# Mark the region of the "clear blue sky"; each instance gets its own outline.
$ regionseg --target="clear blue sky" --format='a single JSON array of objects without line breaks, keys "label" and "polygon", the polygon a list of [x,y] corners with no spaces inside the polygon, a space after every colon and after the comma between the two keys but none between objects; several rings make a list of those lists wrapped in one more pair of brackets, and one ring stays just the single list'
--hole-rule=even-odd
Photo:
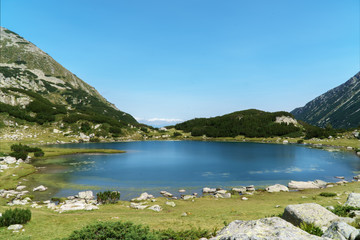
[{"label": "clear blue sky", "polygon": [[245,109],[254,108],[269,111],[290,110],[303,105],[317,96],[347,80],[359,71],[360,64],[359,35],[359,0],[234,0],[221,1],[205,0],[65,0],[1,0],[1,25],[21,35],[35,44],[72,72],[93,86],[111,102],[115,103],[118,108],[138,118],[147,119],[157,118],[186,120],[196,117],[210,117]]}]

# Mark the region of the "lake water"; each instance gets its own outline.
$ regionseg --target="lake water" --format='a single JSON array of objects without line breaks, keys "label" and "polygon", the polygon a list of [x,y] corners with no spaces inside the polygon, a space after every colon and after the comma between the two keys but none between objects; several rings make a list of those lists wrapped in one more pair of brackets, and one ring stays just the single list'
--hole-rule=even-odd
[{"label": "lake water", "polygon": [[[69,183],[100,187],[101,190],[118,190],[122,192],[121,199],[128,199],[137,195],[144,191],[157,195],[160,190],[166,190],[176,194],[179,188],[186,188],[188,193],[196,192],[200,193],[202,187],[221,187],[244,186],[252,184],[261,186],[279,183],[286,184],[291,180],[312,180],[319,179],[327,181],[336,181],[335,176],[345,176],[349,181],[355,173],[360,170],[360,159],[355,154],[343,152],[333,152],[296,145],[267,144],[253,143],[185,141],[140,141],[138,142],[75,144],[56,145],[56,147],[71,148],[99,148],[118,149],[127,151],[126,153],[109,155],[74,155],[63,157],[68,167],[63,173]],[[78,189],[65,189],[56,192],[56,196],[67,196],[77,193]]]}]

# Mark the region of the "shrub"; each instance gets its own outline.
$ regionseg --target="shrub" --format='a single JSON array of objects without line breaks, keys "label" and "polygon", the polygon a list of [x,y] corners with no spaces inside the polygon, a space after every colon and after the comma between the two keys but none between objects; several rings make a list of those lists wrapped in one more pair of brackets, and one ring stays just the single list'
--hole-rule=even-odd
[{"label": "shrub", "polygon": [[302,139],[300,139],[298,140],[297,141],[298,144],[303,144],[304,142],[304,140]]},{"label": "shrub", "polygon": [[355,210],[360,210],[360,208],[349,206],[336,205],[332,211],[335,214],[341,217],[352,217],[354,216],[351,216],[350,211]]},{"label": "shrub", "polygon": [[45,153],[42,151],[38,151],[34,153],[34,156],[37,157],[43,157]]},{"label": "shrub", "polygon": [[80,230],[73,232],[66,240],[78,240],[89,239],[98,240],[109,239],[132,240],[160,240],[158,236],[154,233],[150,231],[148,227],[144,227],[140,225],[135,225],[130,222],[103,222],[105,223],[100,223],[93,225],[88,226]]},{"label": "shrub", "polygon": [[100,142],[100,139],[97,137],[92,137],[91,139],[90,137],[90,142],[96,143]]},{"label": "shrub", "polygon": [[11,145],[11,150],[14,152],[10,153],[10,156],[17,158],[15,159],[20,159],[20,158],[24,160],[27,158],[29,152],[34,152],[34,156],[36,157],[40,157],[44,156],[44,153],[41,148],[35,147],[30,147],[26,145],[22,145],[21,143],[19,144],[15,144]]},{"label": "shrub", "polygon": [[309,233],[310,234],[318,236],[322,236],[323,235],[323,231],[318,227],[313,224],[314,223],[308,224],[304,222],[303,222],[300,224],[300,228],[305,231]]},{"label": "shrub", "polygon": [[28,155],[28,152],[22,151],[18,152],[11,152],[10,155],[11,156],[17,159],[23,159],[23,160],[27,159]]},{"label": "shrub", "polygon": [[179,132],[174,132],[173,134],[173,138],[174,137],[182,136],[183,135]]},{"label": "shrub", "polygon": [[112,204],[118,202],[120,198],[120,192],[116,191],[104,191],[106,192],[101,192],[97,193],[97,199],[98,203],[105,204],[111,203]]},{"label": "shrub", "polygon": [[14,209],[10,209],[6,210],[4,214],[0,218],[0,226],[9,226],[13,224],[24,224],[31,220],[31,211],[28,209],[20,209],[16,208]]},{"label": "shrub", "polygon": [[207,230],[206,230],[199,228],[198,229],[194,228],[189,230],[177,231],[177,232],[171,229],[164,230],[158,231],[156,233],[159,237],[159,239],[164,240],[170,240],[168,239],[175,240],[196,240],[202,238],[209,238],[211,237],[211,233]]},{"label": "shrub", "polygon": [[338,195],[336,193],[326,192],[322,192],[318,195],[325,197],[333,197]]}]

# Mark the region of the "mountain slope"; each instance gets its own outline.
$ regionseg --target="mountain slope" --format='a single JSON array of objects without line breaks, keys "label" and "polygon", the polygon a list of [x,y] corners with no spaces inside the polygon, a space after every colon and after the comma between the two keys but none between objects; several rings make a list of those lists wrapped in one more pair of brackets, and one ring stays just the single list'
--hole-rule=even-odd
[{"label": "mountain slope", "polygon": [[83,81],[59,64],[54,59],[30,42],[26,40],[17,34],[0,26],[0,112],[6,113],[13,117],[30,122],[35,122],[39,124],[50,123],[57,121],[64,122],[70,124],[79,121],[86,121],[96,123],[107,123],[113,127],[121,128],[126,127],[130,124],[138,125],[137,121],[129,114],[121,111],[103,97],[91,86]]},{"label": "mountain slope", "polygon": [[333,89],[332,89],[309,102],[303,107],[294,109],[291,113],[298,119],[317,126],[324,127],[330,123],[335,128],[350,128],[359,126],[360,122],[360,72],[359,72],[345,83]]},{"label": "mountain slope", "polygon": [[210,118],[198,118],[174,125],[177,130],[182,130],[186,132],[191,132],[191,136],[200,136],[205,135],[208,137],[234,137],[239,135],[243,135],[247,137],[260,137],[283,136],[302,136],[302,126],[293,117],[290,113],[284,112],[277,112],[273,113],[252,109],[248,110],[235,112],[221,116]]}]

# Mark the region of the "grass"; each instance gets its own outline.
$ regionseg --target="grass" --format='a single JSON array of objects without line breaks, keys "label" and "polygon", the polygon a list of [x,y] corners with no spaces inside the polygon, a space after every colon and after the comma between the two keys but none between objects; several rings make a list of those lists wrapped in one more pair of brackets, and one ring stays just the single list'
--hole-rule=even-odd
[{"label": "grass", "polygon": [[[209,196],[197,199],[193,201],[174,200],[176,207],[165,206],[166,198],[157,198],[157,202],[148,204],[153,205],[158,204],[163,207],[163,211],[158,213],[150,210],[135,210],[128,207],[130,203],[125,201],[121,201],[116,204],[106,205],[102,205],[99,210],[91,211],[80,211],[64,213],[60,214],[44,208],[40,209],[31,209],[32,213],[32,219],[29,223],[25,225],[25,232],[21,233],[13,234],[4,228],[0,228],[0,239],[27,239],[30,235],[32,239],[50,239],[66,237],[74,230],[78,230],[89,224],[106,221],[130,221],[136,224],[142,224],[147,225],[152,229],[164,229],[171,228],[175,230],[187,230],[193,227],[199,227],[210,231],[219,230],[224,226],[224,222],[229,223],[235,219],[246,220],[258,219],[268,216],[281,214],[286,206],[290,204],[297,204],[309,202],[315,202],[324,206],[333,205],[338,205],[337,201],[345,202],[347,195],[346,193],[355,191],[360,192],[360,183],[350,183],[343,186],[336,186],[332,188],[332,191],[340,195],[340,201],[333,198],[319,198],[313,199],[314,196],[318,196],[322,189],[309,190],[297,192],[286,192],[276,193],[258,192],[252,196],[246,196],[250,199],[246,201],[241,200],[240,196],[234,196],[230,199],[216,199]],[[10,207],[0,206],[0,212],[3,212]],[[189,215],[185,217],[181,217],[182,212],[187,212]],[[276,209],[275,205],[282,206]]]}]

